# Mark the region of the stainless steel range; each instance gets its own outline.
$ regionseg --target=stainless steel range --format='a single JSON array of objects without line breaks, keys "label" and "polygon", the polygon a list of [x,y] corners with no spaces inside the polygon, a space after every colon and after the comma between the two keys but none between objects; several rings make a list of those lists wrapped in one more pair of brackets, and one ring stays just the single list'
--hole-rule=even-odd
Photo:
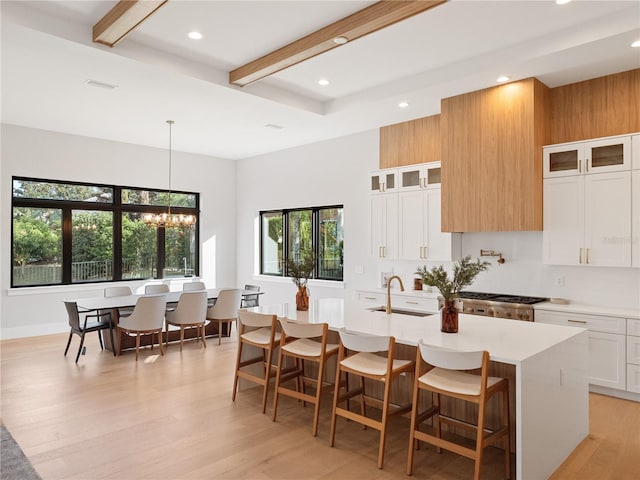
[{"label": "stainless steel range", "polygon": [[548,300],[547,298],[539,297],[523,296],[462,291],[460,294],[460,300],[462,303],[462,313],[526,321],[534,321],[534,304]]}]

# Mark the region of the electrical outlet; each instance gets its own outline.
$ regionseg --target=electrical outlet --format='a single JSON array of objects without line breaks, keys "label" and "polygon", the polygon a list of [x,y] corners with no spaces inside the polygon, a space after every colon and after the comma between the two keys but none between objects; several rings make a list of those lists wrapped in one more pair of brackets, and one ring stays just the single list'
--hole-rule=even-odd
[{"label": "electrical outlet", "polygon": [[560,287],[564,286],[565,282],[565,280],[564,276],[560,275],[559,275],[555,277],[555,285]]}]

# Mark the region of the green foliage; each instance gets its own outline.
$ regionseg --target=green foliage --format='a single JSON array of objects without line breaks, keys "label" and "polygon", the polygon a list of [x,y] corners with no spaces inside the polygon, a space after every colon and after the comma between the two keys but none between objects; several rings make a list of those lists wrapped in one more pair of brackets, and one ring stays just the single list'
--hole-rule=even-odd
[{"label": "green foliage", "polygon": [[314,253],[311,251],[307,251],[302,256],[302,260],[298,262],[291,260],[287,260],[287,270],[288,276],[292,277],[292,280],[295,285],[299,287],[303,287],[307,285],[308,280],[312,273],[315,267],[316,259]]},{"label": "green foliage", "polygon": [[42,261],[49,262],[57,261],[61,256],[61,219],[59,210],[15,208],[14,212],[13,229],[13,241],[14,263],[18,265],[23,266],[31,262],[38,262]]},{"label": "green foliage", "polygon": [[471,285],[479,273],[488,269],[491,263],[477,259],[474,263],[469,255],[459,261],[454,263],[453,268],[453,279],[449,278],[447,273],[441,265],[428,270],[426,266],[418,267],[415,273],[421,277],[424,284],[437,287],[445,300],[450,301],[458,298],[460,291],[465,287]]}]

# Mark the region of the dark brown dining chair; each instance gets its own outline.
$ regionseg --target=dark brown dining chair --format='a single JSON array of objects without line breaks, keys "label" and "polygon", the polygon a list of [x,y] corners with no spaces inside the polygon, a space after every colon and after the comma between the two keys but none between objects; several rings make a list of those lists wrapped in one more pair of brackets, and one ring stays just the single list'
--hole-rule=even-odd
[{"label": "dark brown dining chair", "polygon": [[[70,329],[70,333],[64,354],[66,356],[69,349],[73,334],[78,334],[81,338],[79,348],[75,360],[76,364],[83,350],[85,333],[109,329],[111,344],[114,345],[113,331],[113,327],[111,319],[111,315],[109,312],[95,313],[89,313],[96,311],[80,312],[76,302],[70,302],[64,301],[67,312]],[[103,351],[104,347],[101,334],[97,334]],[[89,318],[96,318],[96,321],[88,321]],[[85,317],[82,321],[80,317],[82,315]],[[114,356],[116,355],[114,347]]]}]

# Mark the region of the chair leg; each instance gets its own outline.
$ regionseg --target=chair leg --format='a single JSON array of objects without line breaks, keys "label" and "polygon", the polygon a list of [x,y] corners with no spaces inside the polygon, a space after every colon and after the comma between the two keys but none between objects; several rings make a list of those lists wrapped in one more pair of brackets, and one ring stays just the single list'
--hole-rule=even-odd
[{"label": "chair leg", "polygon": [[479,480],[480,476],[480,470],[482,459],[483,447],[484,429],[484,425],[486,405],[486,398],[485,401],[479,403],[479,407],[477,427],[476,442],[475,462],[474,469],[474,480]]},{"label": "chair leg", "polygon": [[104,350],[104,347],[102,337],[102,332],[103,331],[99,330],[97,332],[99,340],[100,346],[101,346],[101,350]]},{"label": "chair leg", "polygon": [[269,388],[271,367],[273,353],[273,349],[272,347],[267,350],[265,369],[265,384],[263,390],[263,409],[262,414],[266,413],[266,405],[268,396],[268,392]]},{"label": "chair leg", "polygon": [[384,394],[382,410],[382,417],[381,419],[382,423],[380,433],[379,449],[378,460],[378,468],[381,469],[383,468],[384,455],[386,442],[386,434],[389,411],[390,388],[393,379],[388,377],[385,383],[384,388],[385,386]]},{"label": "chair leg", "polygon": [[165,340],[165,347],[168,348],[169,329],[169,325],[165,318],[165,333],[166,331]]},{"label": "chair leg", "polygon": [[276,379],[274,389],[273,412],[272,421],[276,422],[278,401],[279,397],[278,392],[280,384],[281,372],[281,368],[284,362],[282,348],[279,349],[277,368]]},{"label": "chair leg", "polygon": [[419,388],[417,380],[419,376],[416,372],[412,398],[412,406],[409,441],[407,464],[406,471],[407,475],[412,475],[413,459],[416,445],[415,431],[418,426],[417,421],[419,406]]},{"label": "chair leg", "polygon": [[73,331],[70,331],[70,332],[67,344],[65,350],[64,355],[66,356],[68,352],[70,345],[73,334]]},{"label": "chair leg", "polygon": [[218,335],[219,345],[221,345],[222,329],[222,320],[218,320]]},{"label": "chair leg", "polygon": [[[238,372],[240,365],[242,355],[243,345],[242,340],[238,346],[237,354],[236,359],[236,366],[234,374],[234,382],[232,394],[232,401],[235,401],[236,397],[239,380]],[[265,412],[264,399],[263,397],[263,413]]]},{"label": "chair leg", "polygon": [[181,325],[180,328],[180,352],[182,352],[183,348],[184,336],[184,332],[185,328],[184,325]]},{"label": "chair leg", "polygon": [[314,417],[313,428],[312,432],[314,437],[317,436],[319,415],[320,401],[322,389],[322,382],[324,371],[324,363],[326,359],[323,357],[321,357],[318,368],[318,375],[317,379],[315,400]]},{"label": "chair leg", "polygon": [[[435,408],[436,406],[435,422],[434,424],[436,436],[441,439],[441,431],[440,408],[440,394],[432,394],[432,400],[434,403]],[[442,453],[441,447],[436,447],[436,451],[438,454]]]},{"label": "chair leg", "polygon": [[78,363],[79,357],[81,353],[83,346],[85,334],[84,331],[83,331],[81,335],[81,339],[79,348],[76,356],[75,363]]},{"label": "chair leg", "polygon": [[138,361],[138,357],[140,344],[140,333],[137,333],[136,336],[136,361]]},{"label": "chair leg", "polygon": [[204,348],[207,348],[205,337],[205,324],[203,323],[201,327],[200,329],[199,327],[199,331],[201,331],[201,335],[202,341]]},{"label": "chair leg", "polygon": [[113,329],[113,324],[110,320],[109,331],[111,343],[112,348],[114,357],[116,356],[116,347],[114,342]]},{"label": "chair leg", "polygon": [[[336,422],[337,417],[336,412],[338,401],[341,381],[340,356],[337,361],[337,369],[335,379],[335,383],[333,404],[332,408],[331,421],[329,443],[330,447],[333,447],[335,442]],[[345,388],[348,393],[348,382]]]},{"label": "chair leg", "polygon": [[[162,340],[162,328],[159,329],[157,333],[158,335],[159,343],[159,347],[161,356],[165,355],[164,354],[164,350]],[[153,344],[153,341],[152,342]]]}]

